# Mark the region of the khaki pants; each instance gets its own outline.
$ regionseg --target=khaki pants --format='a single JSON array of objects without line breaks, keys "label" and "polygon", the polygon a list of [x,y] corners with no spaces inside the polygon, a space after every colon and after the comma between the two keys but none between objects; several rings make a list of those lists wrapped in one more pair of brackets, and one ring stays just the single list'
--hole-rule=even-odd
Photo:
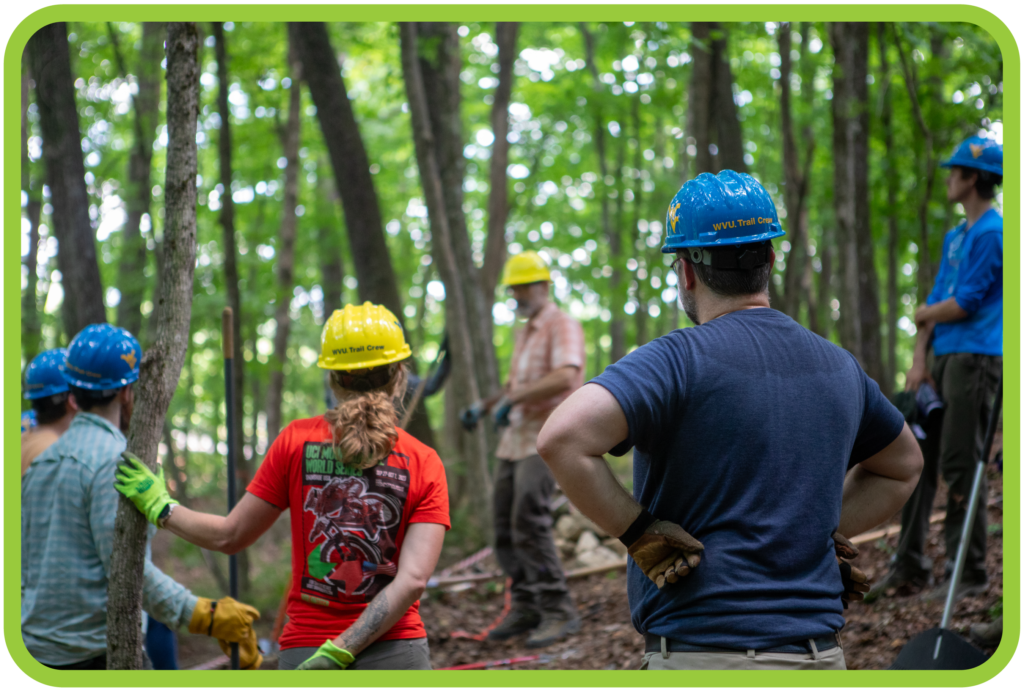
[{"label": "khaki pants", "polygon": [[743,652],[656,652],[644,654],[640,670],[767,670],[771,669],[788,670],[847,670],[843,649],[838,646],[817,654],[817,660],[813,654],[763,653],[753,651]]}]

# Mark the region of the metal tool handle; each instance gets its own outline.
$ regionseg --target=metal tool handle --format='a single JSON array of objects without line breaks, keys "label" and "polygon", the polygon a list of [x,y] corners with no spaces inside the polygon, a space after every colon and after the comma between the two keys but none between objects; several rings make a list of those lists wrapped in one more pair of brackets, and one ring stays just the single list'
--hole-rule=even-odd
[{"label": "metal tool handle", "polygon": [[[942,619],[940,625],[940,629],[947,629],[951,619],[955,602],[956,591],[961,578],[968,550],[970,538],[978,506],[981,483],[990,454],[1001,410],[1003,385],[1001,374],[992,411],[988,423],[981,456],[976,466],[965,519],[953,571],[950,580]],[[942,638],[940,634],[936,644],[934,659],[938,658]]]}]

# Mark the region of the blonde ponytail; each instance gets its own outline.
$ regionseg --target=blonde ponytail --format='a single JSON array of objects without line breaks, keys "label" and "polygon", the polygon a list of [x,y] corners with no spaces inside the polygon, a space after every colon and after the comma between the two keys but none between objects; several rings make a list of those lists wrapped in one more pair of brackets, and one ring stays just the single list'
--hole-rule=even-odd
[{"label": "blonde ponytail", "polygon": [[337,406],[324,415],[331,428],[335,457],[349,466],[361,469],[369,469],[387,457],[397,440],[398,406],[405,393],[407,382],[405,363],[397,363],[367,370],[365,374],[355,375],[348,371],[331,370],[330,385],[338,401]]}]

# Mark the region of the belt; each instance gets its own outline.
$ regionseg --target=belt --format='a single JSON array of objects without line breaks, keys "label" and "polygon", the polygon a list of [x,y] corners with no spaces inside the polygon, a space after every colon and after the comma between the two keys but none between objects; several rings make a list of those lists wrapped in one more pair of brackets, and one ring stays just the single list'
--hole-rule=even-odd
[{"label": "belt", "polygon": [[[817,653],[839,647],[838,637],[835,633],[821,638],[806,639],[774,647],[756,650],[756,653],[814,654],[815,650],[811,646],[812,640]],[[694,653],[701,652],[732,653],[747,653],[747,649],[740,649],[695,645],[688,644],[665,637],[666,652]],[[645,637],[645,653],[651,653],[662,652],[662,636],[648,633]]]}]

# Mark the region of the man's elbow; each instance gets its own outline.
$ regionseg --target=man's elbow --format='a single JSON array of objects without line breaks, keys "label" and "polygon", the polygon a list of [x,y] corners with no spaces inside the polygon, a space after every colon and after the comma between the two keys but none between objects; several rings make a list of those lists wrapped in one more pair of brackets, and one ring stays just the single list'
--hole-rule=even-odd
[{"label": "man's elbow", "polygon": [[557,458],[558,454],[558,450],[564,443],[563,437],[567,430],[565,430],[558,420],[549,418],[548,422],[542,427],[537,439],[537,452],[546,463],[550,466]]}]

